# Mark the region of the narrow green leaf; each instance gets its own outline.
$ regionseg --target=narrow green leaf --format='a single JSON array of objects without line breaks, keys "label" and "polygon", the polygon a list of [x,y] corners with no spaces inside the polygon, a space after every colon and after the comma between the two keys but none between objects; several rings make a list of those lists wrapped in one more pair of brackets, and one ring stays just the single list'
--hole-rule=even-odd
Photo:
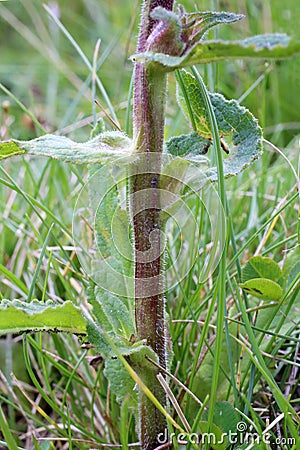
[{"label": "narrow green leaf", "polygon": [[271,301],[275,301],[280,299],[283,293],[281,286],[277,283],[269,279],[265,278],[253,278],[239,285],[244,291],[258,298]]},{"label": "narrow green leaf", "polygon": [[0,429],[3,434],[4,440],[5,438],[5,443],[10,450],[18,450],[19,447],[17,445],[11,432],[8,424],[3,410],[0,403]]},{"label": "narrow green leaf", "polygon": [[[124,170],[123,159],[117,162],[109,167],[96,165],[89,167],[90,175],[88,181],[82,190],[77,202],[73,225],[74,235],[83,236],[82,241],[86,251],[79,256],[80,262],[93,281],[104,289],[122,297],[134,297],[134,281],[133,272],[134,264],[130,215],[126,204],[126,191],[127,169]],[[87,224],[91,224],[86,234]],[[87,234],[89,239],[84,239]]]},{"label": "narrow green leaf", "polygon": [[0,273],[2,272],[5,276],[26,295],[28,295],[28,289],[26,285],[20,280],[11,272],[4,266],[1,263],[0,265]]},{"label": "narrow green leaf", "polygon": [[298,263],[293,266],[290,271],[289,275],[287,279],[286,285],[287,289],[296,279],[296,277],[299,277],[300,271],[300,261],[298,261]]},{"label": "narrow green leaf", "polygon": [[236,41],[206,41],[198,44],[182,56],[172,56],[160,53],[146,52],[132,56],[135,61],[144,62],[154,62],[164,66],[167,71],[171,71],[180,68],[198,64],[202,64],[230,59],[250,58],[279,59],[290,57],[300,52],[300,41],[292,38],[285,34],[271,34],[259,35],[242,40]]},{"label": "narrow green leaf", "polygon": [[0,336],[11,333],[17,333],[41,331],[58,332],[64,332],[81,335],[86,333],[86,321],[82,314],[80,309],[74,305],[71,301],[67,301],[61,304],[57,304],[49,300],[45,303],[34,300],[28,303],[18,300],[9,301],[4,299],[0,303]]},{"label": "narrow green leaf", "polygon": [[43,133],[47,133],[47,130],[40,124],[38,120],[32,112],[5,86],[1,83],[0,84],[0,89],[15,102],[24,113],[29,116],[32,121],[34,124],[37,130],[39,130]]},{"label": "narrow green leaf", "polygon": [[251,343],[251,348],[246,345],[244,347],[245,351],[258,370],[261,375],[267,382],[281,411],[285,413],[286,422],[290,429],[291,434],[295,439],[295,441],[298,440],[298,432],[293,420],[299,421],[299,417],[289,401],[284,395],[267,366],[256,338],[246,310],[245,302],[243,300],[238,289],[237,290],[237,298],[240,311],[241,311],[245,329],[248,335],[249,342]]},{"label": "narrow green leaf", "polygon": [[87,297],[88,301],[92,306],[92,312],[98,324],[100,324],[107,332],[111,332],[112,331],[112,327],[108,319],[103,312],[102,305],[101,307],[101,302],[99,302],[96,293],[97,285],[90,281],[87,290]]},{"label": "narrow green leaf", "polygon": [[105,132],[84,143],[76,143],[65,136],[47,135],[28,141],[24,141],[12,140],[0,142],[0,160],[13,156],[27,153],[31,155],[44,156],[59,160],[65,162],[76,164],[92,164],[110,162],[122,157],[129,156],[130,154],[132,142],[127,136],[119,132]]},{"label": "narrow green leaf", "polygon": [[278,264],[270,258],[266,257],[259,256],[251,257],[245,266],[242,271],[242,282],[244,283],[251,279],[256,278],[266,278],[271,280],[275,282],[278,282],[282,276],[282,272]]},{"label": "narrow green leaf", "polygon": [[53,222],[48,231],[45,239],[43,245],[41,252],[39,256],[38,260],[33,277],[32,279],[30,288],[28,292],[27,299],[27,303],[29,303],[32,299],[37,280],[42,264],[44,256],[46,252],[46,250],[50,236],[51,236],[54,224]]}]

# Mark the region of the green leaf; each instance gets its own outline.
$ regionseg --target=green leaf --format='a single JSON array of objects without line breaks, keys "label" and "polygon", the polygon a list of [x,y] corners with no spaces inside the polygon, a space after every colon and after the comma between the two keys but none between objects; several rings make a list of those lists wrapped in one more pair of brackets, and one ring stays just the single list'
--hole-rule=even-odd
[{"label": "green leaf", "polygon": [[250,258],[245,266],[242,271],[242,282],[244,283],[251,279],[256,278],[266,278],[271,280],[275,282],[278,282],[282,276],[282,272],[278,264],[269,257],[255,256]]},{"label": "green leaf", "polygon": [[94,345],[98,352],[104,357],[109,357],[116,356],[110,345],[105,337],[105,332],[118,346],[121,353],[127,355],[136,350],[130,340],[131,336],[135,334],[135,325],[133,316],[130,307],[130,299],[115,296],[109,292],[99,288],[99,287],[90,281],[88,292],[88,300],[93,307],[92,313],[96,319],[96,323],[89,322],[87,326],[87,330],[89,342]]},{"label": "green leaf", "polygon": [[[255,325],[259,329],[266,330],[266,325],[268,325],[268,330],[275,331],[279,334],[284,335],[290,335],[292,329],[296,329],[299,325],[300,316],[299,318],[300,304],[300,295],[296,295],[294,299],[292,305],[289,300],[285,302],[280,307],[280,313],[275,314],[274,311],[277,311],[277,302],[272,304],[272,302],[268,308],[264,308],[258,311]],[[266,349],[268,345],[269,340],[263,340],[261,346],[262,350]],[[251,306],[255,306],[254,300],[249,299]],[[270,324],[270,317],[274,318]],[[281,321],[284,316],[284,322]]]},{"label": "green leaf", "polygon": [[87,325],[87,329],[88,341],[92,344],[102,357],[112,356],[116,356],[115,355],[104,336],[103,330],[94,322],[89,322]]},{"label": "green leaf", "polygon": [[[138,391],[135,387],[136,383],[118,356],[121,356],[116,354],[117,358],[105,358],[105,365],[104,374],[109,381],[111,390],[115,393],[118,401],[122,401],[124,397],[128,397],[130,402],[128,406],[136,408],[138,399],[137,396]],[[146,359],[146,355],[155,361],[157,361],[157,356],[151,348],[141,343],[131,346],[130,352],[127,359],[131,366],[146,385],[148,385],[147,381],[149,374],[154,370],[156,373],[157,369]]]},{"label": "green leaf", "polygon": [[25,153],[25,150],[20,148],[16,142],[11,140],[12,141],[8,141],[0,142],[0,160],[8,158],[12,156],[17,156]]},{"label": "green leaf", "polygon": [[[230,156],[224,160],[224,173],[225,177],[236,175],[240,172],[260,156],[262,147],[262,131],[253,115],[245,108],[239,105],[237,101],[233,100],[228,101],[222,95],[209,93],[210,97],[217,121],[220,134],[231,138],[230,146]],[[197,129],[198,135],[194,133],[170,139],[166,144],[167,151],[172,154],[183,154],[191,160],[193,155],[197,158],[207,151],[212,137],[207,112],[204,106],[203,98],[195,77],[187,71],[181,70],[181,76],[185,87],[185,91]],[[217,168],[214,167],[207,170],[205,174],[210,181],[217,181]],[[178,100],[187,118],[189,117],[184,97],[178,92]]]},{"label": "green leaf", "polygon": [[201,136],[196,132],[186,135],[176,136],[169,139],[166,143],[167,152],[174,156],[179,156],[192,161],[199,158],[199,161],[207,162],[207,158],[203,156],[207,153],[208,149],[211,144],[211,140]]},{"label": "green leaf", "polygon": [[129,406],[135,408],[137,407],[137,394],[138,390],[134,389],[136,384],[124,366],[122,362],[118,359],[107,358],[105,362],[104,374],[109,382],[110,389],[116,396],[118,402],[123,401],[125,397],[129,398]]},{"label": "green leaf", "polygon": [[[124,352],[124,348],[121,348],[118,342],[117,343],[108,336],[105,332],[103,333],[109,347],[116,349],[111,351],[117,356],[112,358],[106,356],[104,373],[109,382],[111,390],[115,393],[119,402],[123,400],[125,396],[129,401],[129,406],[136,409],[138,400],[137,395],[139,391],[135,388],[137,381],[137,377],[146,385],[148,386],[149,377],[153,377],[153,371],[157,374],[157,368],[145,358],[147,356],[157,362],[158,362],[156,353],[142,342],[131,344],[131,348],[128,347],[128,353]],[[123,356],[127,356],[125,365]],[[134,376],[132,375],[136,372]]]},{"label": "green leaf", "polygon": [[12,140],[0,142],[0,160],[6,158],[23,154],[27,154],[41,156],[45,156],[65,162],[76,164],[91,164],[111,162],[122,157],[129,156],[131,152],[132,141],[125,135],[119,132],[105,132],[84,143],[76,143],[65,136],[47,135],[28,141],[24,141]]},{"label": "green leaf", "polygon": [[129,339],[131,335],[135,333],[134,319],[129,309],[129,305],[130,299],[115,296],[109,292],[103,290],[96,286],[95,285],[94,296],[95,300],[93,304],[95,307],[95,311],[92,311],[96,314],[98,324],[107,331],[123,337]]},{"label": "green leaf", "polygon": [[[85,271],[96,284],[104,289],[122,297],[134,297],[134,279],[133,274],[134,264],[130,215],[127,207],[126,196],[127,168],[124,169],[123,160],[110,166],[89,165],[90,177],[81,192],[77,202],[73,223],[73,228],[78,236],[82,236],[81,241],[86,251],[79,253],[80,262]],[[87,230],[87,224],[91,224]]]},{"label": "green leaf", "polygon": [[200,40],[207,31],[218,24],[233,23],[243,18],[245,16],[224,12],[202,12],[186,13],[182,5],[178,5],[179,15],[173,12],[159,6],[152,11],[151,18],[157,22],[147,40],[145,48],[151,52],[160,52],[169,55],[179,55],[191,48]]},{"label": "green leaf", "polygon": [[239,285],[246,292],[258,298],[266,300],[279,300],[281,297],[283,292],[279,283],[282,278],[282,272],[278,264],[270,258],[259,256],[253,256],[246,264],[242,271],[242,284]]},{"label": "green leaf", "polygon": [[271,301],[275,301],[281,298],[283,292],[281,286],[277,283],[269,279],[265,278],[253,278],[239,285],[244,291],[258,298]]},{"label": "green leaf", "polygon": [[[214,377],[214,357],[216,346],[215,341],[211,347],[211,351],[207,351],[204,355],[203,360],[199,369],[195,374],[192,386],[190,387],[194,394],[203,402],[210,390],[212,381]],[[222,340],[222,344],[220,360],[220,366],[222,369],[219,374],[218,381],[217,397],[216,400],[221,401],[227,397],[230,387],[230,382],[226,375],[230,373],[230,362],[228,356],[228,345],[227,345],[225,333],[223,333]],[[232,358],[234,362],[238,361],[240,354],[238,345],[234,338],[230,336],[230,347]],[[196,415],[198,410],[198,406],[195,402],[191,402],[187,414],[188,421],[192,421]],[[236,336],[237,331],[237,325],[233,321],[230,325],[230,335]]]},{"label": "green leaf", "polygon": [[41,331],[58,332],[65,332],[80,335],[86,334],[86,321],[82,314],[81,310],[70,301],[67,301],[61,304],[54,303],[53,301],[42,302],[35,300],[29,303],[18,300],[9,301],[4,299],[0,303],[0,336],[11,333],[17,333]]},{"label": "green leaf", "polygon": [[[109,259],[108,263],[119,273],[129,276],[133,274],[133,251],[132,244],[130,240],[131,233],[130,226],[130,220],[126,209],[121,207],[121,200],[118,193],[122,190],[122,186],[117,183],[107,168],[103,168],[90,179],[91,207],[96,209],[94,218],[95,236],[97,247],[101,254],[101,258]],[[100,183],[104,187],[106,192],[102,193],[99,187]]]},{"label": "green leaf", "polygon": [[105,358],[110,357],[114,357],[118,356],[115,352],[110,345],[106,336],[110,338],[118,350],[120,354],[126,356],[131,355],[138,352],[145,347],[144,342],[138,341],[140,342],[133,343],[123,337],[123,336],[115,334],[113,331],[107,332],[106,329],[93,322],[88,322],[87,329],[88,339],[91,344],[95,346],[96,350]]},{"label": "green leaf", "polygon": [[0,273],[2,272],[5,276],[8,279],[13,282],[15,286],[17,286],[27,297],[28,293],[28,289],[26,285],[20,280],[11,272],[4,266],[1,263],[0,265]]},{"label": "green leaf", "polygon": [[300,52],[300,41],[292,38],[285,34],[276,33],[276,34],[257,35],[243,40],[235,41],[207,41],[199,43],[189,50],[182,56],[172,56],[161,53],[147,52],[134,55],[133,59],[140,62],[155,62],[165,67],[165,70],[170,71],[180,68],[198,64],[202,64],[230,59],[250,58],[279,59],[290,57]]},{"label": "green leaf", "polygon": [[[235,13],[220,11],[222,12],[207,11],[209,12],[197,12],[186,14],[186,23],[195,20],[196,22],[193,28],[193,41],[195,42],[204,36],[205,33],[212,28],[220,24],[228,24],[236,22],[244,18],[245,16],[241,14],[235,14]],[[197,23],[198,19],[200,21]]]},{"label": "green leaf", "polygon": [[11,450],[18,450],[19,448],[16,443],[12,433],[10,429],[10,427],[7,421],[6,415],[3,410],[1,404],[0,405],[0,429],[6,444],[7,444],[7,447],[6,446],[3,448],[8,448]]},{"label": "green leaf", "polygon": [[[205,102],[201,91],[198,85],[196,78],[190,73],[185,70],[181,70],[180,73],[181,82],[183,83],[184,93],[177,84],[177,99],[180,106],[187,120],[191,119],[190,115],[192,115],[194,124],[199,135],[204,138],[208,140],[212,140],[212,133],[209,120],[208,113],[205,107]],[[210,142],[206,142],[207,145]]]},{"label": "green leaf", "polygon": [[214,450],[225,450],[226,448],[226,439],[224,438],[223,431],[215,424],[213,423],[209,428],[209,423],[206,421],[200,421],[198,425],[199,430],[201,434],[201,441],[198,443],[203,445],[204,446],[200,448],[204,448],[206,443]]},{"label": "green leaf", "polygon": [[[214,406],[213,423],[219,427],[226,435],[229,435],[229,432],[236,433],[238,424],[240,420],[240,416],[233,406],[229,403],[224,401],[225,402],[217,402]],[[206,420],[208,417],[208,412],[203,415]]]}]

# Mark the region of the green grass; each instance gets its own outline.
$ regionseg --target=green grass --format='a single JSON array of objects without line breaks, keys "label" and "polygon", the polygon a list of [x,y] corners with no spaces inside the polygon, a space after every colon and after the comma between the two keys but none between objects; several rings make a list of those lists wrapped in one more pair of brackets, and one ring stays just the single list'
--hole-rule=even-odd
[{"label": "green grass", "polygon": [[[241,267],[258,249],[261,255],[271,257],[282,266],[299,242],[299,201],[294,174],[287,162],[272,148],[266,145],[263,157],[238,177],[224,181],[227,205],[228,242],[221,269],[217,269],[207,281],[198,280],[207,250],[211,244],[211,224],[201,204],[192,204],[198,219],[198,245],[194,234],[188,242],[185,260],[178,260],[169,276],[175,287],[166,295],[173,355],[170,371],[177,378],[170,380],[170,387],[191,429],[198,430],[212,390],[217,401],[230,401],[261,437],[268,423],[272,423],[271,435],[287,439],[298,434],[297,425],[291,416],[274,423],[281,413],[293,408],[299,411],[300,276],[296,274],[280,304],[267,304],[254,299],[242,297],[238,285]],[[62,2],[60,19],[73,38],[66,37],[50,19],[40,1],[0,2],[0,19],[2,39],[0,81],[7,89],[0,92],[0,102],[10,100],[8,112],[3,110],[0,131],[2,140],[8,137],[24,139],[43,134],[34,119],[49,131],[57,130],[81,142],[89,136],[94,120],[92,69],[98,67],[98,76],[112,104],[105,100],[104,90],[95,82],[96,97],[109,114],[116,117],[122,128],[128,127],[130,98],[128,94],[132,67],[127,57],[134,52],[138,17],[130,28],[136,9],[134,2],[117,0],[110,7],[108,2],[88,0],[72,2],[72,9]],[[54,335],[1,338],[0,357],[0,444],[3,448],[72,449],[108,448],[106,444],[120,444],[124,450],[137,439],[133,415],[126,402],[119,406],[103,374],[103,361],[76,338]],[[72,239],[72,215],[78,193],[87,176],[84,169],[38,158],[27,158],[0,163],[0,293],[2,298],[51,298],[58,301],[70,299],[88,310],[86,277],[80,267]],[[265,136],[280,148],[297,172],[299,161],[299,140],[298,99],[300,58],[273,64],[246,62],[222,63],[206,71],[197,68],[210,85],[230,98],[244,97],[242,103],[256,115],[266,130]],[[247,13],[245,22],[217,31],[221,37],[234,38],[271,31],[297,33],[300,10],[299,1],[291,0],[284,8],[279,0],[239,2],[233,0],[221,2],[218,8]],[[175,102],[175,77],[170,76],[166,136],[188,132],[189,127]],[[179,252],[180,240],[175,226],[170,226],[168,252],[173,257]],[[222,284],[224,312],[216,309],[218,277],[227,282]],[[212,369],[216,352],[220,354],[219,379]],[[203,409],[175,379],[185,384],[204,405]],[[188,276],[176,284],[179,274],[192,263]],[[107,128],[113,127],[102,111],[96,109],[97,117],[103,117]],[[171,402],[170,412],[177,424],[182,424]],[[278,448],[297,449],[291,444],[278,444]],[[102,40],[98,57],[95,48],[98,37]],[[210,9],[213,2],[198,5],[205,10]],[[185,1],[187,8],[192,9],[194,1]],[[223,327],[216,340],[216,326]]]}]

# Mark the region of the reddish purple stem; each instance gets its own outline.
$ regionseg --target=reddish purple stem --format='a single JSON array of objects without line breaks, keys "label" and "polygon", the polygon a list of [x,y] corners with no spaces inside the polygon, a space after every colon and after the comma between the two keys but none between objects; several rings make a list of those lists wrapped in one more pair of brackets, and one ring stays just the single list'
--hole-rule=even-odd
[{"label": "reddish purple stem", "polygon": [[[139,339],[145,339],[150,347],[156,352],[161,366],[166,368],[166,336],[164,296],[161,287],[164,282],[163,266],[164,256],[161,252],[162,244],[160,234],[153,242],[153,233],[161,232],[163,228],[160,205],[159,182],[163,144],[165,111],[166,75],[152,67],[146,67],[140,63],[136,63],[134,77],[134,137],[137,151],[142,155],[142,162],[133,176],[132,185],[132,205],[135,254],[135,310],[137,334]],[[154,450],[159,444],[158,435],[165,432],[167,426],[165,418],[148,398],[141,392],[139,411],[139,422],[141,450]],[[172,11],[173,5],[173,0],[145,0],[143,5],[137,53],[143,52],[146,48],[147,40],[156,24],[151,17],[151,13],[158,5]],[[156,377],[158,371],[154,368],[141,367],[140,375],[148,387],[163,406],[166,407],[166,395]],[[146,254],[149,249],[153,250],[155,255],[160,255],[149,262],[139,259],[141,254]],[[145,204],[141,210],[138,199],[139,193],[148,191]],[[151,294],[147,288],[147,280],[151,280]]]}]

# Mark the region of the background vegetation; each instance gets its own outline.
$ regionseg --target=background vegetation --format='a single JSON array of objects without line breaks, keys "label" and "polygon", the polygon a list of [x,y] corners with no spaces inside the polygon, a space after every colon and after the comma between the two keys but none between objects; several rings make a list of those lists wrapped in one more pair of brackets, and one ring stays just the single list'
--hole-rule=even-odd
[{"label": "background vegetation", "polygon": [[[2,113],[0,124],[0,137],[26,139],[42,134],[30,116],[29,111],[48,131],[57,131],[81,142],[88,138],[93,120],[93,109],[90,80],[91,72],[83,60],[83,54],[92,62],[97,39],[102,39],[98,59],[98,74],[107,92],[121,127],[131,133],[127,112],[132,65],[128,58],[135,50],[140,1],[123,0],[114,1],[88,0],[49,2],[48,6],[56,13],[72,37],[66,37],[49,16],[38,0],[0,2],[0,31],[1,53],[0,72]],[[26,337],[11,337],[0,340],[0,398],[7,426],[20,448],[59,448],[86,449],[122,443],[124,449],[137,440],[133,417],[124,404],[121,409],[105,380],[101,358],[95,359],[92,351],[78,345],[78,341],[58,335],[33,335]],[[86,281],[78,263],[72,240],[72,214],[78,193],[87,175],[83,169],[43,159],[26,158],[2,163],[0,167],[0,295],[4,298],[51,298],[58,301],[69,299],[87,308]],[[228,256],[228,306],[236,301],[234,286],[236,272],[235,259],[239,250],[241,265],[259,249],[260,254],[271,257],[282,266],[298,241],[297,226],[299,208],[296,195],[296,180],[288,164],[277,152],[267,146],[262,159],[240,176],[226,182],[228,200],[236,246],[231,246]],[[300,125],[299,115],[300,57],[280,62],[226,62],[208,67],[203,75],[210,89],[223,93],[226,97],[239,99],[259,120],[265,131],[265,137],[279,147],[296,169],[298,165]],[[214,277],[204,285],[197,285],[197,273],[204,257],[200,254],[192,272],[167,298],[174,355],[171,371],[184,383],[198,372],[193,364],[201,330],[213,298]],[[218,9],[244,13],[248,17],[239,23],[216,30],[222,38],[237,39],[258,33],[280,31],[299,36],[300,3],[296,0],[251,0],[245,1],[230,0],[226,1],[200,1],[199,10]],[[297,409],[299,402],[299,347],[300,295],[298,290],[288,313],[284,316],[277,311],[278,316],[284,319],[284,326],[276,331],[265,359],[284,394]],[[273,421],[280,412],[264,379],[247,363],[242,366],[232,363],[235,382],[240,378],[244,410],[260,428],[268,420]],[[166,135],[188,132],[189,128],[176,105],[174,76],[170,76]],[[237,406],[232,381],[231,388],[220,389],[219,400],[229,400]],[[189,386],[204,400],[203,378]],[[112,115],[102,94],[99,90],[95,96],[105,110]],[[262,329],[257,335],[257,340],[270,338],[263,329],[268,320],[262,318]],[[96,113],[104,118],[107,129],[113,126],[99,108]],[[268,219],[281,207],[282,214],[269,224]],[[171,382],[172,391],[180,398],[181,388]],[[8,439],[0,432],[1,447],[9,446]],[[189,401],[184,400],[181,407],[188,418]],[[170,251],[176,251],[176,242],[170,233]],[[193,10],[194,1],[185,0],[186,10]],[[212,327],[207,336],[207,342],[213,342],[214,332]],[[209,245],[209,233],[204,233],[204,245]],[[278,426],[275,433],[284,436],[285,431]],[[209,373],[202,372],[209,388]],[[49,228],[53,223],[53,234],[47,239]],[[276,313],[274,308],[268,311],[269,317]],[[213,313],[209,324],[214,325],[215,317]],[[81,48],[76,50],[73,39]]]}]

